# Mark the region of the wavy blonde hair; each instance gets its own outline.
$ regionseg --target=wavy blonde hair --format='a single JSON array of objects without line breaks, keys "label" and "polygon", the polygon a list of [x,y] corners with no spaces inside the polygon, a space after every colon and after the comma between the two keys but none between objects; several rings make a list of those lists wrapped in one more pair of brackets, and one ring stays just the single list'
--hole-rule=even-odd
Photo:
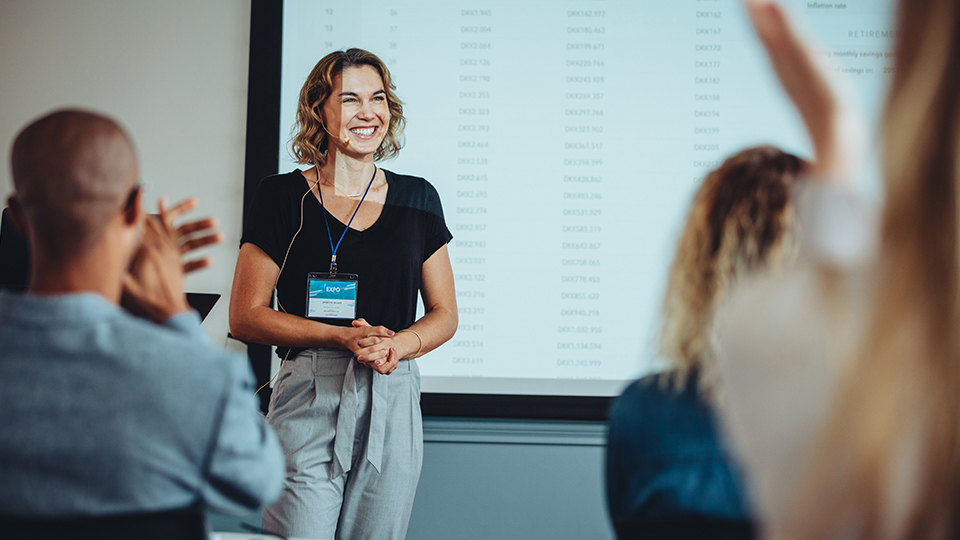
[{"label": "wavy blonde hair", "polygon": [[[922,539],[956,538],[960,531],[960,245],[960,4],[955,0],[900,0],[895,74],[883,126],[885,199],[875,301],[866,335],[840,388],[829,419],[787,525],[791,538],[875,538]],[[903,489],[903,470],[916,471],[918,483],[907,492],[905,511],[897,523],[890,520],[891,487]]]},{"label": "wavy blonde hair", "polygon": [[352,67],[371,66],[378,72],[382,80],[391,117],[384,140],[374,154],[374,160],[388,159],[396,156],[403,145],[403,131],[405,124],[402,102],[395,93],[396,88],[386,65],[374,54],[358,48],[351,48],[344,51],[335,51],[322,58],[311,71],[300,92],[296,117],[295,134],[292,139],[292,151],[297,163],[310,165],[323,164],[327,153],[329,136],[323,125],[322,112],[324,104],[332,93],[334,80],[344,69]]},{"label": "wavy blonde hair", "polygon": [[779,263],[785,255],[793,252],[790,232],[794,218],[791,190],[794,182],[807,166],[804,160],[771,146],[759,146],[744,150],[730,157],[707,175],[696,192],[670,270],[662,310],[661,355],[671,363],[677,386],[682,387],[691,372],[698,371],[700,392],[710,397],[717,378],[715,360],[716,342],[715,313],[730,289],[745,274]]}]

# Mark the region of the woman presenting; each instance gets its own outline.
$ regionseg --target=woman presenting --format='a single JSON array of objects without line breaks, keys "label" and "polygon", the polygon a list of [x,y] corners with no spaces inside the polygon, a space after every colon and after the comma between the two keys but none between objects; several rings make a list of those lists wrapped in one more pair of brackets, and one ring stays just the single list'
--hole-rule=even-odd
[{"label": "woman presenting", "polygon": [[[286,535],[329,539],[350,538],[400,539],[405,536],[422,462],[422,420],[419,407],[420,377],[415,358],[450,340],[458,324],[453,276],[446,246],[452,237],[445,224],[437,191],[424,179],[381,170],[375,162],[398,154],[405,119],[386,66],[373,54],[356,48],[329,54],[317,63],[300,92],[293,152],[299,163],[313,167],[262,179],[245,224],[230,301],[230,332],[241,340],[277,345],[282,362],[266,416],[279,436],[288,458],[285,488],[280,500],[264,512],[264,528]],[[418,291],[426,313],[415,321]],[[270,308],[275,288],[279,310]]]}]

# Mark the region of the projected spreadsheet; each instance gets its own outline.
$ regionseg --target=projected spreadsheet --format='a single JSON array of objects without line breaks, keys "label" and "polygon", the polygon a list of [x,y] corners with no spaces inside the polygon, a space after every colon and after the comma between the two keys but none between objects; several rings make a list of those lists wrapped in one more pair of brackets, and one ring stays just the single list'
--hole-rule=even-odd
[{"label": "projected spreadsheet", "polygon": [[[800,122],[779,89],[738,0],[690,0],[670,2],[590,0],[578,1],[369,2],[285,1],[281,117],[281,172],[298,167],[290,159],[289,144],[298,90],[316,61],[333,50],[359,46],[377,54],[390,68],[407,117],[406,144],[398,159],[379,164],[387,170],[426,177],[440,192],[447,224],[455,238],[448,247],[455,274],[460,322],[455,338],[420,361],[426,391],[610,395],[657,363],[658,312],[675,243],[691,197],[703,175],[726,156],[749,145],[771,143],[808,157],[809,149]],[[853,87],[868,120],[875,123],[892,70],[894,38],[891,1],[787,2],[787,6],[818,45],[817,51]]]}]

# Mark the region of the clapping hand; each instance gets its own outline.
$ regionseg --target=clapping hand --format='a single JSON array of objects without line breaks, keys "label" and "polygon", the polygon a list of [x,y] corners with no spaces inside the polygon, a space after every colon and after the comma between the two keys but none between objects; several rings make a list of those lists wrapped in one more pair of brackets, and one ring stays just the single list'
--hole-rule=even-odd
[{"label": "clapping hand", "polygon": [[[185,223],[175,228],[173,222],[181,216],[196,208],[198,202],[196,198],[191,198],[181,202],[169,209],[164,209],[164,201],[160,200],[160,212],[158,216],[163,222],[166,229],[174,231],[180,254],[182,259],[192,252],[204,247],[222,242],[223,234],[216,230],[217,224],[215,218],[210,217]],[[187,274],[208,267],[213,262],[209,256],[182,262],[183,273]]]},{"label": "clapping hand", "polygon": [[184,257],[196,250],[222,241],[222,234],[215,231],[216,223],[211,217],[186,223],[178,227],[173,224],[176,219],[197,206],[197,199],[189,199],[168,209],[162,199],[158,204],[159,215],[146,217],[142,241],[124,278],[124,287],[121,304],[131,312],[161,324],[171,316],[189,309],[184,291],[184,274],[210,266],[210,257],[184,261]]}]

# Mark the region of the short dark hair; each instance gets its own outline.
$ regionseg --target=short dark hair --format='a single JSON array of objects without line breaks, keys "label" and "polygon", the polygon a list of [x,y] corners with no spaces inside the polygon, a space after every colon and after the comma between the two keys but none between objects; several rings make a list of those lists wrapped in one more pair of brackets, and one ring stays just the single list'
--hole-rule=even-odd
[{"label": "short dark hair", "polygon": [[137,182],[137,161],[130,138],[117,122],[101,114],[82,110],[56,110],[36,120],[21,130],[14,140],[10,158],[16,200],[22,208],[31,232],[31,237],[37,244],[30,247],[47,257],[58,259],[69,258],[88,249],[99,240],[107,224],[121,209],[131,189]]}]

